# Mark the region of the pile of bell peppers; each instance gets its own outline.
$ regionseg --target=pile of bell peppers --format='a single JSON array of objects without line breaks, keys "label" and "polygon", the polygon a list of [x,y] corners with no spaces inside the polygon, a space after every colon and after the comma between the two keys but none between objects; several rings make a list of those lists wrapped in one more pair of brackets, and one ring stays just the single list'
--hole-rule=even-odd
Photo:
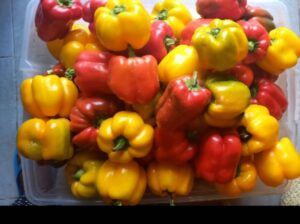
[{"label": "pile of bell peppers", "polygon": [[[190,195],[195,185],[208,184],[221,194],[232,197],[254,190],[258,179],[266,185],[274,187],[281,185],[287,179],[300,177],[300,155],[288,136],[279,139],[280,122],[288,108],[288,98],[276,81],[288,69],[296,65],[300,54],[300,39],[293,31],[283,27],[276,28],[271,14],[265,9],[249,5],[246,0],[195,0],[195,9],[199,14],[198,18],[193,18],[189,9],[179,0],[161,0],[154,4],[152,11],[148,12],[140,0],[87,0],[84,5],[78,0],[40,0],[35,19],[36,33],[44,41],[50,53],[57,61],[56,65],[49,65],[49,70],[24,80],[20,87],[21,100],[25,111],[32,117],[21,125],[17,134],[17,147],[22,156],[35,161],[40,165],[59,167],[65,166],[65,175],[72,194],[80,199],[102,198],[105,203],[112,205],[135,205],[140,203],[148,187],[151,193],[159,197],[168,197],[173,206],[177,197]],[[77,24],[78,19],[86,21],[88,25]]]}]

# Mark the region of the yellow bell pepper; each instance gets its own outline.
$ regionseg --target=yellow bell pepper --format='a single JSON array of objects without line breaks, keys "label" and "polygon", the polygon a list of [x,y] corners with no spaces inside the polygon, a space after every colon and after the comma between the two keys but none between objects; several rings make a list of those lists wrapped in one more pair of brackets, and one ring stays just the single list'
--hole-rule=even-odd
[{"label": "yellow bell pepper", "polygon": [[180,0],[163,0],[163,1],[156,3],[152,11],[152,19],[162,20],[166,22],[172,29],[176,38],[179,40],[181,38],[181,34],[187,23],[188,23],[192,20],[192,16],[188,9],[185,6]]},{"label": "yellow bell pepper", "polygon": [[108,160],[100,167],[98,174],[96,184],[99,193],[106,203],[117,205],[135,205],[139,203],[143,196],[146,188],[147,183],[146,174],[143,168],[139,166],[137,162],[133,161],[126,163],[115,163]]},{"label": "yellow bell pepper", "polygon": [[279,130],[279,124],[276,118],[270,115],[268,110],[266,107],[259,105],[250,105],[245,111],[241,122],[241,126],[238,129],[239,134],[241,139],[243,143],[243,153],[242,151],[243,156],[247,156],[272,148],[276,143],[278,138]]},{"label": "yellow bell pepper", "polygon": [[139,49],[145,46],[150,39],[151,23],[151,17],[143,6],[140,0],[108,0],[106,5],[97,9],[95,13],[95,24],[96,34],[102,45],[106,48],[113,51],[122,51],[127,49],[129,44],[135,49]]},{"label": "yellow bell pepper", "polygon": [[260,178],[266,185],[274,187],[281,185],[285,179],[294,179],[300,177],[300,156],[297,150],[293,144],[290,139],[285,137],[278,141],[274,147],[270,149],[255,155],[254,160],[255,160],[255,164],[258,174]]},{"label": "yellow bell pepper", "polygon": [[249,157],[241,161],[237,171],[237,176],[230,182],[226,184],[216,184],[216,189],[220,194],[232,197],[238,196],[242,193],[244,192],[248,192],[252,191],[255,187],[256,186],[257,174],[256,169],[254,164]]},{"label": "yellow bell pepper", "polygon": [[37,75],[37,76],[23,80],[20,89],[21,93],[21,97],[24,108],[28,113],[34,117],[42,118],[58,116],[63,117],[68,117],[75,102],[78,96],[78,92],[77,88],[73,82],[63,77],[59,77],[55,75],[49,75],[45,76]]},{"label": "yellow bell pepper", "polygon": [[83,151],[76,154],[67,164],[65,168],[65,175],[69,185],[71,187],[71,191],[74,196],[78,198],[95,198],[98,194],[96,187],[96,180],[99,169],[103,163],[102,159],[100,154],[96,152]]},{"label": "yellow bell pepper", "polygon": [[114,115],[114,117],[107,119],[101,123],[98,134],[97,142],[100,149],[104,152],[108,154],[110,160],[116,162],[125,163],[130,161],[134,158],[139,158],[144,157],[151,151],[154,135],[154,131],[151,125],[145,124],[141,117],[137,113],[133,112],[122,111]]},{"label": "yellow bell pepper", "polygon": [[285,27],[281,27],[270,31],[269,35],[271,39],[271,46],[268,48],[266,56],[257,62],[257,65],[266,71],[274,75],[278,75],[282,73],[286,69],[290,68],[296,65],[299,57],[300,57],[300,38],[292,31]]},{"label": "yellow bell pepper", "polygon": [[32,160],[39,161],[43,160],[46,161],[63,161],[72,157],[73,153],[73,147],[71,143],[70,122],[66,119],[62,118],[58,119],[51,119],[47,121],[38,118],[34,118],[26,121],[19,127],[17,135],[17,147],[20,154],[25,157]]},{"label": "yellow bell pepper", "polygon": [[240,62],[247,56],[248,52],[248,41],[246,36],[242,28],[239,24],[235,22],[230,20],[225,20],[215,19],[207,26],[203,26],[197,29],[196,30],[192,38],[192,43],[198,51],[199,59],[204,69],[209,70],[223,71],[227,70],[231,68],[235,65]]},{"label": "yellow bell pepper", "polygon": [[200,67],[198,55],[196,50],[194,47],[185,45],[179,45],[166,55],[162,61],[160,63],[158,67],[159,73],[159,80],[164,83],[168,83],[173,80],[183,76],[189,75],[192,76],[195,71],[198,71],[198,74],[202,74],[200,72]]}]

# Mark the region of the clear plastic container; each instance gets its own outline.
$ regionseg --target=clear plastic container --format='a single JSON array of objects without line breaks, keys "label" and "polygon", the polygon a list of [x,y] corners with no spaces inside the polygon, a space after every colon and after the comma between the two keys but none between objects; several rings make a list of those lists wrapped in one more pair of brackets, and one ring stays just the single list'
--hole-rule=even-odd
[{"label": "clear plastic container", "polygon": [[[57,169],[46,166],[38,166],[35,162],[22,158],[22,164],[24,180],[25,193],[28,199],[33,203],[37,205],[81,205],[85,204],[94,205],[99,205],[103,204],[103,200],[79,200],[73,197],[71,194],[63,173],[63,168]],[[45,43],[40,40],[35,32],[34,19],[35,13],[39,0],[31,0],[27,7],[24,28],[24,36],[20,66],[24,79],[39,74],[43,73],[50,68],[50,66],[55,64],[55,60],[51,56],[46,47]],[[299,119],[300,106],[297,99],[300,99],[300,90],[296,87],[297,83],[295,74],[299,70],[297,66],[285,72],[280,78],[278,82],[288,97],[289,103],[288,109],[281,121],[281,136],[289,136],[295,143],[296,139],[296,130]],[[287,6],[282,2],[278,0],[249,0],[248,3],[254,6],[259,6],[267,9],[274,16],[277,27],[283,26],[291,28]],[[219,194],[209,185],[198,180],[190,196],[184,197],[176,197],[176,203],[185,202],[192,202],[224,199],[229,198]],[[280,193],[288,186],[287,182],[276,188],[267,187],[259,181],[256,188],[251,193],[243,194],[239,197],[245,197],[255,195],[261,195],[276,194]],[[147,192],[140,204],[149,204],[168,203],[170,199],[156,197]],[[197,17],[194,0],[183,1],[195,17]],[[18,121],[19,125],[30,117],[24,111],[20,111]],[[145,7],[150,11],[153,6],[155,1],[143,0]]]}]

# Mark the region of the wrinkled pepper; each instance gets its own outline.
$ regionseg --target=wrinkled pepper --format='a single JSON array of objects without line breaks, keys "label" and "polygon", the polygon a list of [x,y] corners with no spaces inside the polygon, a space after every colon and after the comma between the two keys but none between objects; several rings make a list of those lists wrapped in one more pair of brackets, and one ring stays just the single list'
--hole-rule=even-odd
[{"label": "wrinkled pepper", "polygon": [[63,118],[57,119],[51,119],[47,121],[38,118],[34,118],[26,121],[19,127],[17,135],[17,147],[20,154],[25,157],[32,160],[39,161],[43,160],[46,161],[63,161],[68,159],[73,156],[73,148],[71,142],[70,124],[68,120]]},{"label": "wrinkled pepper", "polygon": [[125,163],[130,161],[134,158],[140,158],[145,156],[151,151],[154,135],[154,131],[151,125],[145,124],[141,117],[137,113],[133,112],[122,111],[115,114],[114,117],[104,120],[100,126],[97,140],[99,148],[104,152],[108,154],[110,160],[114,162]]},{"label": "wrinkled pepper", "polygon": [[299,153],[293,144],[290,139],[285,137],[276,143],[274,147],[255,155],[254,160],[255,160],[255,164],[258,174],[260,178],[266,185],[274,187],[281,185],[285,179],[294,179],[300,177],[300,157]]},{"label": "wrinkled pepper", "polygon": [[210,183],[214,183],[223,184],[228,183],[234,178],[236,170],[238,166],[240,159],[242,151],[242,145],[237,132],[233,130],[227,129],[210,129],[201,137],[199,145],[199,153],[195,161],[196,176],[201,178]]},{"label": "wrinkled pepper", "polygon": [[188,23],[192,20],[192,16],[189,11],[185,6],[180,0],[164,0],[155,4],[155,5],[152,11],[152,18],[156,20],[161,20],[167,23],[172,29],[176,38],[179,40],[181,36],[181,33],[187,23]]},{"label": "wrinkled pepper", "polygon": [[22,83],[20,89],[21,94],[21,98],[24,108],[28,113],[34,117],[42,118],[58,116],[63,117],[68,117],[74,104],[76,100],[78,95],[78,91],[76,87],[73,82],[63,77],[59,77],[55,75],[51,75],[45,76],[38,75],[31,78],[25,79]]},{"label": "wrinkled pepper", "polygon": [[228,71],[229,74],[234,76],[235,78],[249,87],[251,86],[254,80],[254,74],[252,70],[249,66],[242,64],[238,64]]},{"label": "wrinkled pepper", "polygon": [[204,69],[209,70],[224,71],[231,68],[238,63],[245,59],[248,53],[248,43],[247,38],[241,26],[237,23],[230,20],[226,20],[214,19],[208,26],[204,26],[197,28],[192,38],[192,44],[196,49],[198,53],[199,58],[201,65]]},{"label": "wrinkled pepper", "polygon": [[226,196],[235,197],[240,195],[245,192],[249,192],[253,190],[255,188],[257,179],[257,172],[254,163],[248,158],[244,159],[242,159],[237,169],[236,175],[233,180],[226,184],[216,184],[216,190],[221,194]]},{"label": "wrinkled pepper", "polygon": [[131,161],[127,163],[115,163],[108,160],[100,167],[98,174],[96,184],[99,193],[106,203],[114,205],[137,205],[142,198],[146,189],[147,181],[146,173],[143,168],[138,165],[135,161]]},{"label": "wrinkled pepper", "polygon": [[141,0],[108,0],[106,5],[97,9],[95,13],[95,24],[96,34],[102,45],[106,48],[113,51],[122,51],[127,49],[128,45],[130,45],[135,49],[139,49],[145,46],[150,39],[151,25],[151,18],[150,16],[140,1]]},{"label": "wrinkled pepper", "polygon": [[159,71],[159,80],[164,83],[166,84],[175,79],[188,75],[193,76],[191,75],[195,72],[193,71],[198,71],[200,75],[200,67],[199,58],[197,52],[194,47],[185,45],[180,45],[175,48],[160,62],[158,67]]},{"label": "wrinkled pepper", "polygon": [[94,16],[95,13],[98,8],[101,7],[105,6],[107,2],[107,0],[87,0],[83,6],[83,20],[89,23],[89,30],[93,33],[95,33],[95,29]]},{"label": "wrinkled pepper", "polygon": [[260,60],[257,61],[256,64],[263,69],[271,74],[276,75],[280,75],[284,70],[292,67],[296,65],[299,57],[300,57],[300,38],[293,31],[288,29],[289,28],[282,27],[272,30],[269,34],[271,40],[271,44],[268,49],[266,56]]},{"label": "wrinkled pepper", "polygon": [[237,125],[241,119],[242,115],[244,111],[250,103],[251,94],[249,88],[243,83],[239,81],[232,80],[232,78],[223,74],[217,74],[219,73],[210,75],[206,81],[206,87],[211,91],[213,100],[209,105],[207,110],[204,116],[206,123],[214,127],[231,127]]},{"label": "wrinkled pepper", "polygon": [[246,10],[247,0],[197,0],[196,3],[196,8],[199,15],[203,18],[214,18],[236,20],[240,19],[242,17]]},{"label": "wrinkled pepper", "polygon": [[113,55],[107,52],[100,52],[82,51],[77,58],[75,65],[75,77],[74,81],[83,95],[90,97],[100,97],[104,95],[112,95],[112,92],[108,84],[109,74],[108,66],[109,62]]},{"label": "wrinkled pepper", "polygon": [[76,153],[74,157],[68,162],[65,168],[64,173],[70,187],[73,195],[78,198],[83,198],[85,199],[94,198],[99,195],[96,188],[96,184],[97,174],[99,169],[103,163],[102,158],[98,153],[94,152],[88,152],[84,151],[82,152]]},{"label": "wrinkled pepper", "polygon": [[65,37],[71,28],[74,22],[82,17],[82,6],[80,0],[41,0],[36,11],[35,20],[35,24],[38,36],[45,42],[51,41],[56,39],[60,39]]},{"label": "wrinkled pepper", "polygon": [[70,115],[70,119],[71,131],[75,134],[72,140],[73,144],[77,146],[82,150],[99,151],[97,143],[98,129],[101,123],[106,119],[112,117],[116,113],[122,109],[122,103],[117,100],[113,98],[96,97],[90,98],[82,97],[77,100],[75,105],[72,110]]},{"label": "wrinkled pepper", "polygon": [[243,156],[248,156],[272,148],[276,144],[279,132],[279,125],[278,121],[274,117],[269,114],[269,110],[265,107],[260,105],[253,105],[255,104],[249,106],[245,111],[241,122],[241,126],[238,127],[238,131],[240,135],[240,138],[243,143]]}]

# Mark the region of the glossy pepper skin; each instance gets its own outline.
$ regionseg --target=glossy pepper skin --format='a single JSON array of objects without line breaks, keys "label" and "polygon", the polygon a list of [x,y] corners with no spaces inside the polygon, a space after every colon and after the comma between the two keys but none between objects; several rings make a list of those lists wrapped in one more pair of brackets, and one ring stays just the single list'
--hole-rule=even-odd
[{"label": "glossy pepper skin", "polygon": [[80,19],[82,16],[82,6],[80,0],[40,0],[36,13],[35,18],[35,24],[37,31],[38,36],[44,41],[46,42],[54,40],[63,38],[68,33],[72,26],[74,21]]},{"label": "glossy pepper skin", "polygon": [[254,80],[254,74],[251,68],[251,67],[248,66],[243,64],[238,64],[228,71],[229,74],[234,76],[235,78],[249,87],[251,86]]},{"label": "glossy pepper skin", "polygon": [[154,131],[151,125],[145,124],[141,117],[137,113],[133,112],[122,111],[115,114],[114,117],[104,120],[100,126],[97,140],[99,148],[104,152],[108,154],[109,159],[114,162],[125,163],[130,161],[134,158],[140,158],[146,156],[150,151],[152,147],[154,135]]},{"label": "glossy pepper skin", "polygon": [[113,94],[108,84],[109,74],[108,64],[113,55],[107,52],[102,52],[83,51],[77,58],[75,65],[75,77],[74,81],[83,95],[90,97],[100,97],[104,95],[111,95]]},{"label": "glossy pepper skin", "polygon": [[192,121],[203,113],[209,103],[211,99],[211,92],[207,89],[200,86],[198,79],[197,72],[195,72],[192,78],[188,76],[183,77],[170,82],[162,96],[158,102],[156,106],[156,120],[158,127],[171,131],[186,128]]},{"label": "glossy pepper skin", "polygon": [[109,65],[109,78],[108,82],[109,86],[113,93],[121,99],[129,104],[144,104],[149,102],[154,99],[159,90],[159,84],[157,62],[155,58],[151,55],[147,55],[142,57],[131,57],[127,58],[122,56],[115,56],[110,60]]},{"label": "glossy pepper skin", "polygon": [[231,68],[238,63],[245,59],[248,53],[248,43],[247,38],[243,30],[239,24],[230,20],[225,20],[215,19],[207,26],[203,26],[198,28],[195,32],[192,38],[192,44],[196,49],[198,53],[199,58],[201,65],[204,69],[209,70],[224,71]]},{"label": "glossy pepper skin", "polygon": [[293,144],[290,139],[285,137],[276,143],[275,146],[270,149],[255,155],[254,160],[255,160],[255,164],[258,174],[260,178],[266,185],[274,187],[281,185],[285,179],[294,179],[300,176],[300,156],[297,150]]},{"label": "glossy pepper skin", "polygon": [[247,37],[248,41],[248,54],[246,58],[242,61],[246,64],[250,64],[255,62],[260,59],[261,59],[266,55],[268,48],[270,45],[270,38],[268,33],[266,29],[261,25],[257,22],[253,21],[244,21],[242,20],[238,22],[240,24],[244,31]]},{"label": "glossy pepper skin", "polygon": [[72,157],[73,153],[73,148],[71,142],[70,124],[68,120],[63,118],[57,119],[51,119],[47,121],[38,118],[34,118],[26,121],[19,127],[17,135],[17,145],[19,153],[23,156],[29,159],[37,161],[63,161]]},{"label": "glossy pepper skin", "polygon": [[163,21],[157,20],[158,21],[153,21],[151,25],[151,33],[150,38],[147,44],[142,48],[136,51],[136,54],[141,56],[146,55],[151,55],[155,57],[158,62],[160,62],[168,53],[170,51],[175,47],[176,41],[175,37],[174,37],[172,29],[168,24]]},{"label": "glossy pepper skin", "polygon": [[76,87],[73,82],[63,77],[59,77],[55,75],[51,75],[45,76],[38,75],[31,78],[25,79],[22,83],[20,89],[22,102],[25,110],[34,117],[42,118],[58,116],[63,117],[68,117],[75,102],[78,96],[78,91]]},{"label": "glossy pepper skin", "polygon": [[122,103],[117,100],[113,98],[96,97],[90,98],[82,97],[77,100],[75,105],[72,109],[70,116],[70,120],[71,130],[75,134],[72,140],[73,144],[77,146],[83,150],[95,151],[99,151],[97,143],[98,129],[101,123],[104,120],[111,117],[116,113],[122,109]]},{"label": "glossy pepper skin", "polygon": [[157,128],[155,130],[155,135],[154,139],[155,141],[154,152],[154,156],[157,162],[170,162],[178,165],[183,164],[193,159],[197,151],[197,146],[195,143],[188,139],[188,134],[183,130],[171,131],[163,129]]},{"label": "glossy pepper skin", "polygon": [[283,91],[279,86],[272,82],[266,79],[261,79],[252,88],[252,98],[251,103],[261,105],[267,107],[271,115],[275,117],[278,120],[280,120],[282,116],[287,109],[288,105],[288,101]]},{"label": "glossy pepper skin", "polygon": [[101,157],[98,153],[94,152],[88,152],[80,152],[75,154],[75,155],[67,164],[64,171],[65,176],[71,189],[72,194],[77,198],[87,199],[91,198],[95,198],[98,194],[96,187],[96,183],[97,173],[99,169],[103,163],[103,161]]},{"label": "glossy pepper skin", "polygon": [[108,49],[112,51],[122,51],[127,49],[128,45],[130,45],[135,49],[139,49],[145,46],[150,39],[151,25],[151,17],[143,6],[140,0],[108,0],[106,5],[97,9],[95,13],[95,27],[97,36],[103,46]]},{"label": "glossy pepper skin", "polygon": [[226,196],[235,197],[240,195],[245,192],[249,192],[253,190],[255,188],[257,179],[257,172],[254,163],[248,158],[244,159],[242,159],[237,170],[237,173],[233,180],[226,184],[216,184],[216,190],[221,194]]},{"label": "glossy pepper skin", "polygon": [[180,196],[184,196],[189,195],[193,187],[194,181],[194,173],[192,168],[190,164],[175,165],[175,164],[168,162],[157,162],[155,161],[150,163],[147,170],[147,174],[148,186],[150,190],[154,195],[161,196],[167,196],[167,195],[171,196],[171,200],[176,195]]},{"label": "glossy pepper skin", "polygon": [[192,17],[189,11],[185,6],[180,0],[164,0],[155,4],[151,15],[153,19],[157,20],[161,20],[167,23],[172,29],[176,38],[180,40],[182,30],[184,29],[185,25],[191,21]]},{"label": "glossy pepper skin", "polygon": [[260,60],[256,62],[258,66],[271,74],[276,75],[281,74],[284,70],[292,67],[296,65],[299,57],[300,57],[300,38],[292,31],[287,28],[281,27],[273,30],[269,33],[271,40],[271,44],[268,49],[266,56]]},{"label": "glossy pepper skin", "polygon": [[204,118],[207,124],[214,127],[222,127],[220,128],[228,127],[232,127],[238,124],[244,111],[250,103],[251,94],[249,88],[243,83],[239,81],[231,80],[233,79],[225,74],[220,74],[216,73],[218,74],[213,74],[208,77],[205,84],[206,86],[211,92],[214,100],[210,103],[206,112],[204,115]]},{"label": "glossy pepper skin", "polygon": [[245,12],[247,3],[247,0],[197,0],[196,3],[196,8],[199,15],[203,18],[217,18],[224,19],[237,20],[241,18]]},{"label": "glossy pepper skin", "polygon": [[236,169],[239,163],[242,151],[242,145],[237,132],[233,130],[225,129],[209,129],[202,137],[200,141],[199,148],[199,153],[195,161],[196,176],[201,178],[210,183],[217,183],[222,184],[229,183],[233,179],[235,175]]},{"label": "glossy pepper skin", "polygon": [[97,178],[96,186],[100,195],[104,200],[107,203],[115,205],[136,205],[139,203],[143,196],[146,188],[147,182],[146,174],[143,168],[139,166],[137,162],[133,161],[126,163],[115,163],[108,160],[100,167]]},{"label": "glossy pepper skin", "polygon": [[200,67],[199,58],[196,50],[194,47],[185,45],[180,45],[175,48],[160,62],[158,67],[159,71],[159,80],[164,83],[166,84],[175,79],[188,75],[192,76],[195,70],[196,71],[200,72]]},{"label": "glossy pepper skin", "polygon": [[253,105],[248,106],[244,113],[243,117],[241,121],[241,125],[238,129],[240,136],[241,140],[243,143],[243,156],[248,156],[262,151],[267,150],[274,146],[277,140],[279,131],[279,125],[278,121],[274,117],[269,114],[269,110],[265,107],[260,105]]},{"label": "glossy pepper skin", "polygon": [[83,20],[89,23],[89,28],[92,33],[95,33],[95,29],[94,16],[95,13],[98,8],[101,7],[105,6],[107,2],[107,0],[87,0],[83,6]]}]

